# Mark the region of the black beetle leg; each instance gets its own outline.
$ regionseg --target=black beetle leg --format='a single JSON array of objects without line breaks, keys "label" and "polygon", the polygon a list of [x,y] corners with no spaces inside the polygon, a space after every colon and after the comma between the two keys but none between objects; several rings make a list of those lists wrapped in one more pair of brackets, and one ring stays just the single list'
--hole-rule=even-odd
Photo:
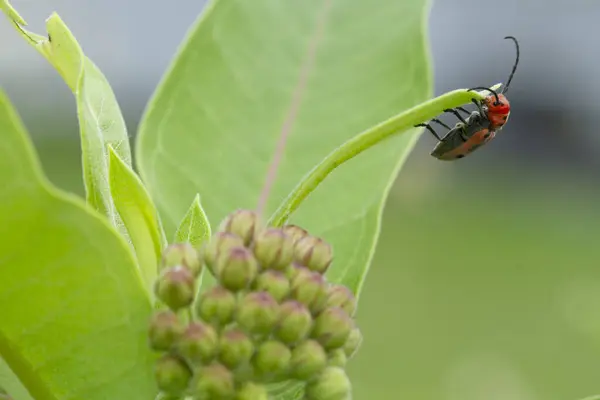
[{"label": "black beetle leg", "polygon": [[435,118],[430,121],[435,122],[440,125],[449,130],[453,129],[452,128],[440,120],[436,118]]},{"label": "black beetle leg", "polygon": [[435,131],[429,124],[422,123],[420,124],[415,125],[415,127],[425,127],[428,131],[432,133],[438,141],[441,141],[441,139],[437,133]]},{"label": "black beetle leg", "polygon": [[466,120],[462,117],[459,112],[453,109],[444,109],[446,110],[442,110],[447,113],[451,113],[455,115],[463,124],[467,124]]}]

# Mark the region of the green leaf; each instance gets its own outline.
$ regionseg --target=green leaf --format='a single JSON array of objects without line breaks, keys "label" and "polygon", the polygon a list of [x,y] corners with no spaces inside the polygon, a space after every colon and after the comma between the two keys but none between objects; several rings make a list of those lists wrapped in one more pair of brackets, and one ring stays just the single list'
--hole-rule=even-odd
[{"label": "green leaf", "polygon": [[149,293],[152,293],[152,288],[157,275],[158,267],[161,258],[161,254],[167,243],[161,224],[159,216],[154,205],[143,184],[137,175],[118,155],[109,144],[109,171],[111,192],[116,208],[124,223],[135,251],[141,273],[145,280]]},{"label": "green leaf", "polygon": [[83,157],[83,171],[88,203],[107,217],[112,223],[123,231],[121,220],[116,212],[111,198],[108,177],[108,159],[107,146],[111,145],[126,164],[131,166],[131,153],[125,123],[113,92],[105,77],[94,63],[86,57],[72,33],[55,12],[46,21],[48,37],[41,36],[23,29],[21,25],[26,25],[25,21],[6,0],[0,0],[0,9],[5,12],[17,30],[58,72],[75,95],[80,129]]},{"label": "green leaf", "polygon": [[199,248],[202,244],[210,239],[211,235],[211,230],[209,221],[201,205],[199,195],[197,194],[188,210],[176,231],[174,241],[176,243],[188,242],[196,248]]},{"label": "green leaf", "polygon": [[30,141],[20,120],[4,94],[0,92],[0,151],[3,155],[0,159],[0,255],[0,356],[35,400],[86,399],[90,400],[113,399],[150,399],[156,394],[152,373],[153,356],[146,347],[146,327],[152,308],[129,246],[101,215],[87,207],[81,199],[53,188],[44,176]]},{"label": "green leaf", "polygon": [[[348,139],[380,122],[429,98],[432,92],[431,71],[425,35],[428,1],[416,0],[382,3],[375,8],[362,0],[282,2],[273,0],[242,1],[222,0],[210,3],[190,34],[152,100],[142,121],[137,149],[140,171],[161,213],[167,234],[172,233],[188,206],[184,200],[203,192],[203,205],[212,224],[216,224],[228,213],[237,208],[257,208],[266,216],[272,213],[307,172]],[[408,153],[415,143],[420,130],[413,129],[363,153],[339,168],[307,198],[290,220],[323,237],[335,247],[336,259],[328,275],[331,280],[345,283],[357,291],[372,257],[380,226],[382,208],[390,186]]]},{"label": "green leaf", "polygon": [[[34,400],[10,368],[2,358],[0,358],[0,395],[3,390],[7,393],[12,396],[13,399],[26,400]],[[1,395],[0,399],[2,399]]]}]

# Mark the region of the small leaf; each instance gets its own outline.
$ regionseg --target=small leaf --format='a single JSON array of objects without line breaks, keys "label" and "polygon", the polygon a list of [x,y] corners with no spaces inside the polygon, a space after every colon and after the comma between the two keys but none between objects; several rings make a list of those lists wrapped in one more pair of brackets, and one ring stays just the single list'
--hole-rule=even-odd
[{"label": "small leaf", "polygon": [[35,400],[85,399],[90,400],[117,399],[144,400],[153,398],[156,393],[152,370],[154,356],[146,346],[146,330],[152,307],[129,246],[104,217],[92,210],[82,201],[53,187],[43,175],[32,145],[19,118],[4,93],[0,91],[0,154],[0,234],[0,356]]},{"label": "small leaf", "polygon": [[137,175],[118,155],[109,144],[109,178],[111,192],[116,208],[124,223],[135,251],[141,273],[144,277],[148,290],[152,294],[152,287],[156,278],[162,251],[166,247],[167,243],[157,211],[143,184]]},{"label": "small leaf", "polygon": [[201,205],[198,193],[195,198],[180,224],[176,232],[174,242],[177,243],[188,242],[196,248],[198,248],[211,237],[211,230],[209,221]]},{"label": "small leaf", "polygon": [[88,204],[107,216],[113,225],[118,227],[124,232],[120,218],[114,209],[108,181],[108,171],[107,146],[111,145],[125,163],[131,166],[131,156],[128,137],[123,117],[111,87],[101,72],[93,62],[85,56],[76,40],[68,28],[55,12],[46,21],[48,37],[41,36],[23,29],[21,25],[25,25],[25,21],[6,0],[0,0],[0,9],[5,12],[17,30],[58,72],[75,95],[80,129],[83,157],[83,170]]}]

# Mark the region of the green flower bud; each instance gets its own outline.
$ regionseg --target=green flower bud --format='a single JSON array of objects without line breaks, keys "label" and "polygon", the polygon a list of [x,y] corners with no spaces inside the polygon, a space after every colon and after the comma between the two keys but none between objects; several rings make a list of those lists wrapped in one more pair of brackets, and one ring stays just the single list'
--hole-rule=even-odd
[{"label": "green flower bud", "polygon": [[214,328],[210,325],[197,322],[190,323],[177,344],[178,353],[193,364],[200,364],[210,362],[215,356],[218,349],[218,335]]},{"label": "green flower bud", "polygon": [[306,305],[313,314],[315,315],[322,311],[326,306],[328,285],[324,277],[318,273],[314,272],[305,273],[301,270],[291,282],[291,296],[295,299]]},{"label": "green flower bud", "polygon": [[293,344],[306,338],[310,331],[312,326],[312,317],[310,312],[304,304],[294,300],[290,300],[280,305],[279,316],[276,332],[276,337],[286,344]]},{"label": "green flower bud", "polygon": [[186,390],[192,376],[192,372],[183,360],[172,354],[167,354],[156,361],[155,368],[155,378],[159,390],[171,395],[180,395]]},{"label": "green flower bud", "polygon": [[338,307],[325,309],[316,319],[311,336],[321,343],[326,350],[332,350],[343,346],[349,336],[351,331],[354,327],[354,323],[353,321],[344,310]]},{"label": "green flower bud", "polygon": [[309,276],[312,272],[311,270],[304,266],[296,262],[293,262],[292,264],[287,267],[285,272],[287,277],[291,282],[299,275]]},{"label": "green flower bud", "polygon": [[252,382],[246,382],[239,388],[236,394],[235,400],[268,400],[268,393],[266,387],[262,385]]},{"label": "green flower bud", "polygon": [[253,289],[259,291],[266,291],[278,302],[282,301],[290,292],[290,282],[283,272],[272,270],[268,270],[261,273],[258,277],[253,286]]},{"label": "green flower bud", "polygon": [[327,307],[339,307],[343,309],[350,317],[354,316],[356,310],[357,304],[356,299],[354,295],[350,289],[345,286],[338,284],[334,284],[329,287],[328,294],[327,303]]},{"label": "green flower bud", "polygon": [[308,382],[305,389],[305,400],[349,400],[351,397],[351,383],[344,370],[338,367],[326,367],[315,379]]},{"label": "green flower bud", "polygon": [[322,371],[327,365],[328,358],[326,353],[322,346],[317,342],[313,340],[307,340],[296,346],[292,351],[290,366],[293,377],[298,380],[307,381]]},{"label": "green flower bud", "polygon": [[242,364],[249,362],[254,352],[254,344],[250,337],[240,330],[236,329],[225,331],[221,336],[219,346],[219,359],[222,364],[232,369],[233,369]]},{"label": "green flower bud", "polygon": [[294,244],[292,240],[283,230],[275,228],[267,228],[256,235],[253,248],[254,253],[264,269],[284,270],[292,261],[294,256]]},{"label": "green flower bud", "polygon": [[195,278],[190,270],[181,266],[176,266],[164,270],[155,283],[155,293],[158,299],[168,306],[171,310],[175,311],[188,306],[193,302],[195,295]]},{"label": "green flower bud", "polygon": [[294,225],[286,225],[282,227],[282,229],[287,235],[291,237],[292,241],[294,244],[301,239],[309,235],[307,231],[304,229],[298,226]]},{"label": "green flower bud", "polygon": [[0,386],[0,400],[13,400],[11,396],[2,388]]},{"label": "green flower bud", "polygon": [[244,242],[239,236],[225,232],[216,232],[208,243],[204,248],[203,252],[204,260],[209,269],[214,277],[218,277],[218,272],[216,269],[216,263],[221,253],[227,252],[230,248],[244,246]]},{"label": "green flower bud", "polygon": [[258,264],[252,253],[246,247],[233,247],[226,252],[220,255],[217,264],[220,283],[229,290],[236,291],[246,289],[255,279],[259,269]]},{"label": "green flower bud", "polygon": [[257,373],[262,376],[281,376],[287,372],[290,364],[291,356],[291,351],[286,345],[278,341],[272,340],[268,340],[259,345],[253,358],[252,363]]},{"label": "green flower bud", "polygon": [[268,292],[251,292],[245,295],[243,299],[239,302],[237,312],[236,319],[241,328],[250,333],[262,335],[268,334],[274,329],[278,316],[278,304]]},{"label": "green flower bud", "polygon": [[213,363],[199,369],[193,385],[193,398],[200,400],[227,399],[232,398],[235,394],[235,385],[233,373],[222,365],[217,363]]},{"label": "green flower bud", "polygon": [[311,236],[306,236],[297,241],[294,248],[294,257],[296,261],[306,266],[313,271],[324,274],[332,262],[333,255],[331,246],[326,242],[323,239]]},{"label": "green flower bud", "polygon": [[259,221],[258,215],[254,211],[248,210],[237,210],[226,217],[221,223],[219,227],[219,231],[231,233],[241,237],[245,245],[249,245],[253,240]]},{"label": "green flower bud", "polygon": [[150,346],[153,350],[160,351],[166,351],[170,350],[178,339],[183,333],[185,329],[184,324],[179,319],[176,314],[171,311],[160,311],[152,316],[149,329],[149,338]]},{"label": "green flower bud", "polygon": [[236,295],[222,286],[213,286],[201,294],[196,304],[196,310],[197,316],[205,322],[219,326],[224,326],[231,322],[232,322],[236,306]]},{"label": "green flower bud", "polygon": [[166,269],[180,265],[185,267],[192,271],[193,275],[198,277],[202,269],[202,265],[199,254],[190,243],[176,243],[168,246],[164,251],[162,257],[163,265]]},{"label": "green flower bud", "polygon": [[337,348],[339,349],[332,350],[328,355],[328,366],[332,366],[336,367],[345,368],[348,359],[343,349],[341,348]]},{"label": "green flower bud", "polygon": [[363,337],[361,332],[358,327],[355,327],[350,333],[343,347],[343,349],[347,357],[350,358],[354,356],[362,343]]}]

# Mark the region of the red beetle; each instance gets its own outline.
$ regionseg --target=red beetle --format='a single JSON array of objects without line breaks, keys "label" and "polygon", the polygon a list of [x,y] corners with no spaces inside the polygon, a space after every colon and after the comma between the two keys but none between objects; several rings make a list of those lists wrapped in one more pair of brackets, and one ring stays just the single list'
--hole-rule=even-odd
[{"label": "red beetle", "polygon": [[[510,104],[504,93],[506,93],[516,70],[519,60],[519,48],[518,41],[513,36],[508,36],[504,39],[512,39],[516,47],[516,60],[506,84],[500,93],[486,87],[476,87],[468,90],[486,90],[491,93],[480,101],[473,99],[473,103],[477,106],[477,111],[470,112],[462,107],[443,111],[454,114],[460,121],[453,129],[437,118],[430,120],[446,127],[450,131],[441,139],[429,123],[416,124],[416,127],[426,127],[439,141],[431,153],[432,156],[441,160],[452,160],[464,157],[493,139],[498,131],[505,125],[510,114]],[[458,111],[468,114],[466,121]]]}]

